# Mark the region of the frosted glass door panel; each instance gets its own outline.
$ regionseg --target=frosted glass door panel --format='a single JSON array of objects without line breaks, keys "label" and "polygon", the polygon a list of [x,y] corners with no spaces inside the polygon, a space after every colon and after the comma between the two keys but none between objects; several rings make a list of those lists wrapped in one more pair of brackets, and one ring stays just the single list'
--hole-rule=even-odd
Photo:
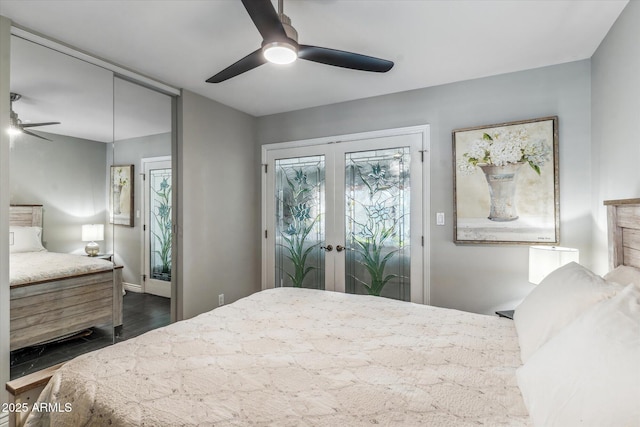
[{"label": "frosted glass door panel", "polygon": [[171,220],[172,208],[172,186],[171,161],[170,157],[142,158],[142,166],[145,178],[143,183],[144,209],[143,217],[144,221],[143,231],[144,235],[143,258],[144,271],[143,276],[143,292],[168,298],[171,298],[172,258],[172,224]]},{"label": "frosted glass door panel", "polygon": [[171,282],[171,268],[172,262],[171,255],[171,244],[172,240],[171,231],[171,169],[155,169],[150,171],[150,190],[151,217],[149,222],[151,235],[150,244],[150,270],[152,279],[167,281]]},{"label": "frosted glass door panel", "polygon": [[325,239],[325,156],[310,156],[287,159],[276,159],[275,167],[275,286],[299,287],[319,289],[325,289],[325,253],[323,246]]},{"label": "frosted glass door panel", "polygon": [[409,171],[410,155],[409,147],[345,153],[345,239],[346,243],[345,276],[345,291],[349,293],[384,296],[411,302],[410,269],[410,176]]}]

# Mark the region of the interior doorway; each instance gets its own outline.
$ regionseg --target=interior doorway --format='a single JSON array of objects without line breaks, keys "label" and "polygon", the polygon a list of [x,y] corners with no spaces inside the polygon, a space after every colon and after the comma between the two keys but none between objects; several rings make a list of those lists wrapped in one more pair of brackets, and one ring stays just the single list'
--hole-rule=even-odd
[{"label": "interior doorway", "polygon": [[265,234],[263,281],[264,288],[287,286],[311,288],[380,296],[421,303],[428,299],[425,284],[425,201],[429,195],[424,183],[428,170],[425,161],[426,131],[417,132],[413,131],[355,135],[338,143],[328,140],[266,146],[263,153],[266,171],[263,197]]}]

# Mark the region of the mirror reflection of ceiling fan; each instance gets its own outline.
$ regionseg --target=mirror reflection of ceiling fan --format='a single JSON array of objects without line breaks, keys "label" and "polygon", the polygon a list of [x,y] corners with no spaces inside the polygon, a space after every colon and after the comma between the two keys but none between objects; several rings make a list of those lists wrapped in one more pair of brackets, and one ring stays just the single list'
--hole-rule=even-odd
[{"label": "mirror reflection of ceiling fan", "polygon": [[258,49],[205,81],[209,83],[219,83],[255,68],[267,62],[279,64],[286,64],[294,61],[298,58],[323,64],[357,70],[383,73],[389,71],[395,64],[391,61],[355,53],[315,46],[299,44],[297,32],[291,24],[290,18],[283,13],[283,0],[278,0],[278,11],[275,10],[270,0],[242,0],[244,7],[263,38],[262,46]]},{"label": "mirror reflection of ceiling fan", "polygon": [[10,95],[11,108],[10,115],[10,124],[9,133],[13,135],[24,134],[36,137],[44,140],[51,141],[50,139],[46,138],[28,130],[27,128],[32,128],[34,127],[61,124],[61,122],[52,122],[30,123],[23,123],[13,109],[13,103],[19,100],[22,96],[17,93],[11,92]]}]

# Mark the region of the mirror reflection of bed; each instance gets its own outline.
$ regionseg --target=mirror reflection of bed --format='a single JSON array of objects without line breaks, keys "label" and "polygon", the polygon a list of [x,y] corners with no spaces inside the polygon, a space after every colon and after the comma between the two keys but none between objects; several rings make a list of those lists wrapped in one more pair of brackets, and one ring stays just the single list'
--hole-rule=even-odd
[{"label": "mirror reflection of bed", "polygon": [[[27,286],[28,281],[12,283],[11,319],[11,379],[60,363],[79,355],[170,323],[170,299],[144,293],[143,270],[143,196],[142,177],[138,174],[142,159],[171,155],[171,97],[119,78],[114,73],[14,35],[11,41],[11,91],[22,96],[11,106],[23,122],[60,122],[54,125],[29,128],[35,135],[19,134],[11,138],[11,182],[12,226],[20,227],[23,235],[28,227],[41,227],[40,244],[47,251],[35,250],[32,255],[46,258],[60,270],[58,255],[68,257],[91,271],[80,273],[81,279],[54,279],[41,279],[37,285]],[[110,166],[115,164],[134,165],[133,188],[133,224],[115,225],[110,222]],[[82,237],[82,227],[91,224],[100,224],[104,230],[97,257],[89,257],[85,251],[86,242]],[[64,301],[57,314],[37,312],[37,307],[44,299],[48,308],[57,306],[51,301]],[[30,261],[21,261],[28,277],[36,270]],[[22,223],[28,209],[36,217],[34,224]],[[22,299],[29,291],[42,292],[35,300]],[[17,272],[12,261],[11,274]],[[57,300],[50,292],[59,292]],[[58,324],[48,330],[46,324]]]},{"label": "mirror reflection of bed", "polygon": [[[122,325],[122,266],[116,266],[108,259],[47,251],[42,244],[42,205],[12,205],[10,209],[10,274],[11,280],[10,347],[13,352],[36,345],[72,339],[77,336],[86,336],[92,332],[87,330],[94,327],[116,327]],[[107,332],[102,341],[106,346],[112,339],[112,335]]]}]

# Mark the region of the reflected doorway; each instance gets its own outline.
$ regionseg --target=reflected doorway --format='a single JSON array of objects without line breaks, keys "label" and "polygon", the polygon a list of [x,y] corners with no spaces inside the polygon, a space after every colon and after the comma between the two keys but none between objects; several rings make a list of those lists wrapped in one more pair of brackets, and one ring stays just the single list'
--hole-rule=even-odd
[{"label": "reflected doorway", "polygon": [[171,298],[171,280],[172,258],[171,248],[172,238],[172,225],[171,221],[172,207],[171,201],[172,191],[171,157],[158,157],[142,159],[144,201],[143,249],[143,286],[144,292],[168,298]]}]

